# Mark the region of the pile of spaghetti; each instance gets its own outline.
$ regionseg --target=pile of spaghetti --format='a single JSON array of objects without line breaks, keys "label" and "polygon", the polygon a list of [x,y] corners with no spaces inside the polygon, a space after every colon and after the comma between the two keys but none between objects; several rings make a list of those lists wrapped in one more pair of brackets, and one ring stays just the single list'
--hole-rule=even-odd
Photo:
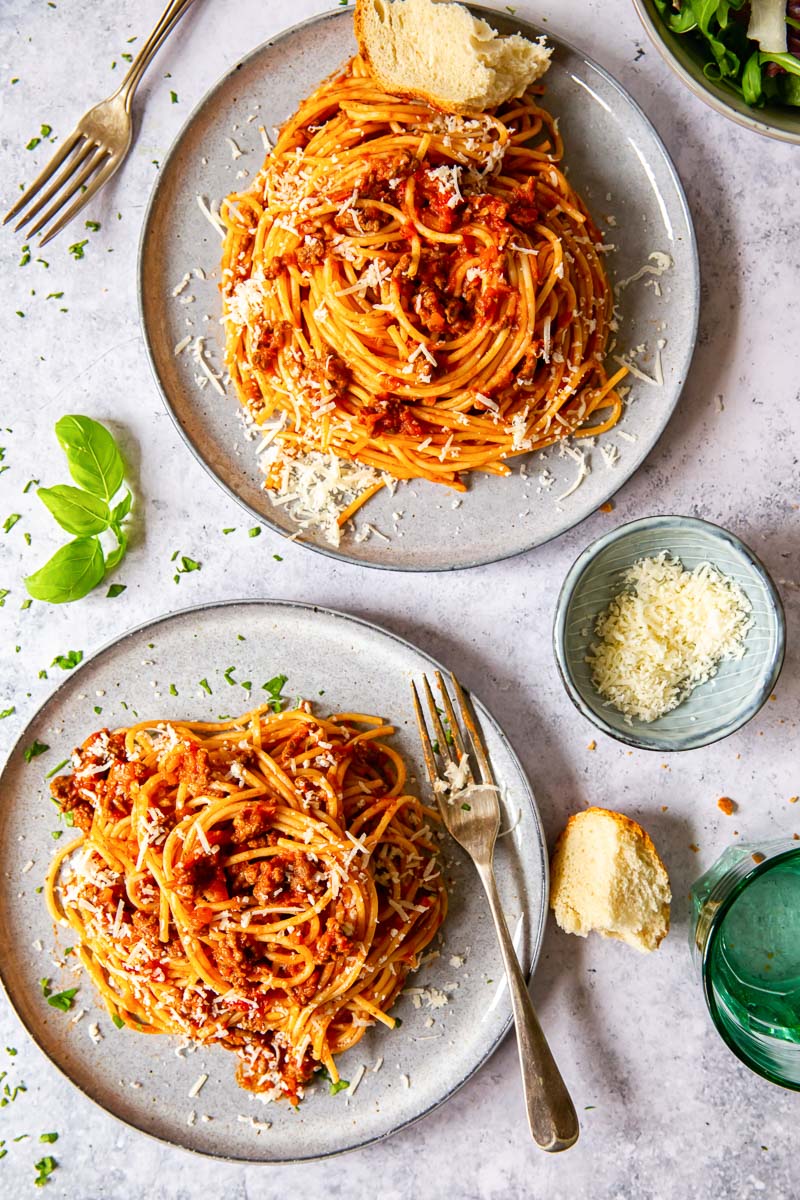
[{"label": "pile of spaghetti", "polygon": [[279,714],[260,707],[238,719],[212,724],[144,724],[93,734],[73,756],[73,772],[52,781],[53,796],[82,834],[53,860],[46,889],[51,915],[76,931],[78,955],[115,1020],[145,1033],[167,1033],[233,1050],[241,1059],[236,1076],[242,1087],[296,1104],[313,1072],[323,1066],[338,1081],[334,1056],[355,1044],[375,1021],[394,1027],[389,1009],[445,917],[446,898],[429,821],[434,815],[405,790],[406,771],[400,756],[382,741],[394,731],[377,717],[349,713],[317,718],[306,704]]},{"label": "pile of spaghetti", "polygon": [[275,434],[266,485],[280,491],[293,457],[321,452],[356,461],[400,479],[420,477],[463,489],[463,473],[475,470],[507,475],[506,458],[576,436],[606,432],[620,417],[621,401],[615,388],[625,369],[608,378],[604,366],[613,307],[598,230],[560,168],[563,146],[556,122],[539,103],[540,84],[491,113],[450,116],[420,101],[387,94],[357,56],[342,73],[326,81],[287,123],[250,188],[223,201],[224,243],[222,273],[227,367],[243,404],[256,422]]}]

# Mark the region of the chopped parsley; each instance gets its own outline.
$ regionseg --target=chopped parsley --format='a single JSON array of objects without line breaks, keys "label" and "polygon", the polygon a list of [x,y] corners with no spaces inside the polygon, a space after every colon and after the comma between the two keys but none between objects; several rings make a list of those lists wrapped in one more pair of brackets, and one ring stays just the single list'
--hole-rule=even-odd
[{"label": "chopped parsley", "polygon": [[21,514],[17,513],[13,513],[7,517],[3,525],[3,529],[7,534],[12,529],[21,518]]},{"label": "chopped parsley", "polygon": [[86,220],[85,224],[85,228],[92,232],[97,232],[101,230],[101,225],[99,222],[92,220]]},{"label": "chopped parsley", "polygon": [[[329,1092],[332,1096],[345,1089],[349,1088],[349,1081],[344,1079],[340,1079],[335,1083],[331,1082],[329,1088]],[[346,4],[347,0],[345,0]]]},{"label": "chopped parsley", "polygon": [[235,532],[235,527],[226,527],[228,528],[223,528],[222,532],[226,535]]},{"label": "chopped parsley", "polygon": [[35,1186],[40,1187],[44,1186],[49,1180],[49,1178],[57,1167],[57,1162],[53,1157],[48,1155],[39,1160],[35,1165],[35,1168],[38,1173],[34,1181]]},{"label": "chopped parsley", "polygon": [[29,609],[32,605],[33,600],[29,597],[22,601],[20,606],[20,610],[25,610]]},{"label": "chopped parsley", "polygon": [[276,553],[277,554],[273,554],[273,559],[276,561],[280,562],[284,561],[282,556]]},{"label": "chopped parsley", "polygon": [[24,750],[24,756],[26,763],[30,763],[32,759],[44,753],[49,750],[49,746],[35,739],[33,743]]},{"label": "chopped parsley", "polygon": [[279,674],[262,685],[262,690],[265,690],[271,698],[270,704],[274,712],[278,713],[282,711],[284,699],[281,694],[288,677],[283,674]]},{"label": "chopped parsley", "polygon": [[[178,584],[180,575],[202,570],[202,563],[185,555],[182,555],[174,577],[174,582]],[[175,561],[179,554],[179,551],[174,553],[171,561]]]},{"label": "chopped parsley", "polygon": [[171,103],[176,104],[178,103],[178,98],[177,94],[174,90],[170,90],[170,95]]},{"label": "chopped parsley", "polygon": [[74,987],[57,993],[51,994],[45,993],[49,1005],[63,1012],[67,1012],[73,1007],[74,998],[78,991],[78,987]]},{"label": "chopped parsley", "polygon": [[204,678],[199,681],[199,685],[206,693],[210,695],[212,694],[212,690],[206,678]]},{"label": "chopped parsley", "polygon": [[169,694],[175,696],[179,695],[177,689],[174,683],[170,683],[169,688]]},{"label": "chopped parsley", "polygon": [[461,804],[461,809],[464,811],[471,811],[471,805],[465,802]]},{"label": "chopped parsley", "polygon": [[42,1133],[39,1138],[40,1143],[47,1143],[52,1144],[56,1142],[59,1136],[57,1132]]},{"label": "chopped parsley", "polygon": [[83,240],[75,243],[68,247],[68,252],[77,260],[85,258],[84,248],[88,243],[88,239]]},{"label": "chopped parsley", "polygon": [[31,260],[30,248],[27,244],[22,247],[20,263],[19,261],[19,266],[24,266],[28,264]]},{"label": "chopped parsley", "polygon": [[65,655],[58,654],[51,663],[51,667],[56,666],[60,667],[65,670],[70,670],[77,666],[83,659],[83,652],[71,650]]},{"label": "chopped parsley", "polygon": [[6,596],[11,593],[9,589],[0,589],[0,607],[4,607],[5,601]]},{"label": "chopped parsley", "polygon": [[251,527],[248,532],[248,537],[253,538],[260,536],[261,532],[261,528],[259,525],[255,527]]},{"label": "chopped parsley", "polygon": [[237,681],[232,678],[232,674],[236,668],[233,666],[231,666],[223,672],[223,676],[228,683],[232,686],[236,684]]},{"label": "chopped parsley", "polygon": [[112,1015],[112,1021],[115,1026],[119,1029],[124,1027],[125,1023],[123,1019],[117,1014]]},{"label": "chopped parsley", "polygon": [[63,760],[54,767],[45,775],[45,779],[48,780],[52,778],[66,766],[69,764],[69,759]]},{"label": "chopped parsley", "polygon": [[106,594],[106,598],[115,598],[122,594],[126,589],[126,585],[118,584],[111,584]]}]

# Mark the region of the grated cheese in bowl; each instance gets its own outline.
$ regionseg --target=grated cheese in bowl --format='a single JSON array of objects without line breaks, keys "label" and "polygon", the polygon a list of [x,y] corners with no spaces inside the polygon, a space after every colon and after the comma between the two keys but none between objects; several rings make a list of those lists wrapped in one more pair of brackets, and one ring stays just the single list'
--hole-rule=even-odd
[{"label": "grated cheese in bowl", "polygon": [[666,554],[639,560],[623,574],[623,589],[597,618],[594,631],[598,639],[587,656],[595,688],[606,701],[623,713],[628,724],[635,718],[650,723],[680,705],[698,685],[710,680],[724,659],[741,659],[745,651],[745,639],[752,622],[752,606],[740,586],[706,561],[689,572],[679,560]]}]

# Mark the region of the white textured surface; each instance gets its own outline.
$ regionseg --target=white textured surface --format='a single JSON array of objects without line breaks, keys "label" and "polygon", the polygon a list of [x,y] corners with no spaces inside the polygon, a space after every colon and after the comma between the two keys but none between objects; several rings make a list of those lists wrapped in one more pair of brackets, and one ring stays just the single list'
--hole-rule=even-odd
[{"label": "white textured surface", "polygon": [[[793,183],[799,153],[734,127],[691,98],[650,48],[626,0],[561,0],[551,23],[610,69],[645,107],[677,161],[697,223],[704,283],[700,343],[679,412],[642,471],[619,493],[613,514],[598,514],[563,539],[525,557],[453,576],[393,576],[326,561],[268,533],[250,541],[243,518],[183,448],[150,380],[139,339],[133,276],[140,218],[159,158],[196,100],[237,56],[281,28],[326,6],[313,0],[201,0],[163,50],[138,96],[139,132],[131,160],[87,216],[103,222],[100,234],[84,234],[82,222],[43,253],[50,266],[18,267],[20,240],[3,233],[2,312],[7,471],[0,475],[0,520],[17,511],[24,517],[0,542],[0,585],[12,589],[2,609],[2,705],[18,709],[0,728],[5,749],[54,683],[36,679],[58,651],[92,650],[130,625],[180,605],[245,594],[300,598],[353,611],[401,632],[452,664],[493,709],[528,767],[551,838],[573,808],[594,802],[618,807],[645,822],[668,864],[675,894],[673,932],[658,955],[641,959],[623,946],[569,938],[550,928],[533,992],[583,1121],[583,1139],[566,1157],[545,1159],[527,1139],[512,1040],[454,1100],[404,1135],[338,1162],[294,1168],[242,1168],[192,1159],[125,1130],[73,1092],[45,1061],[7,1011],[0,1016],[0,1044],[18,1047],[11,1074],[29,1089],[0,1113],[0,1133],[10,1151],[0,1164],[0,1193],[16,1197],[32,1185],[34,1160],[52,1150],[60,1165],[48,1191],[76,1200],[154,1199],[356,1195],[565,1199],[797,1196],[796,1130],[800,1099],[752,1076],[731,1056],[710,1027],[685,945],[687,887],[734,837],[800,832],[800,809],[786,803],[800,788],[796,756],[798,527],[796,282],[799,263]],[[776,698],[745,731],[714,747],[667,759],[629,751],[595,733],[573,712],[557,679],[548,641],[557,589],[575,555],[608,524],[659,511],[688,512],[724,523],[746,539],[776,575],[787,605],[789,653]],[[47,154],[23,149],[43,121],[63,135],[87,103],[111,90],[128,37],[144,34],[157,17],[159,1],[44,5],[43,0],[17,0],[1,13],[2,177],[7,201]],[[65,471],[51,427],[68,410],[109,420],[125,448],[141,503],[134,546],[117,577],[128,590],[114,601],[99,593],[77,605],[21,611],[21,579],[57,546],[57,530],[25,481],[61,482]],[[203,561],[203,569],[173,584],[170,557],[176,548]],[[9,1139],[53,1129],[62,1135],[53,1147]],[[722,793],[734,797],[741,809],[728,819],[715,806]],[[66,245],[88,235],[87,257],[76,263]],[[541,6],[519,2],[519,14],[540,19]]]}]

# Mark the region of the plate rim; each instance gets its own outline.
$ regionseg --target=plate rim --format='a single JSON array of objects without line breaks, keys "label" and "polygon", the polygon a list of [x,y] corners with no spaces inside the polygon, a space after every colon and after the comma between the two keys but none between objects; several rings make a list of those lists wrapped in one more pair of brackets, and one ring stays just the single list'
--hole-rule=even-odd
[{"label": "plate rim", "polygon": [[[163,404],[183,442],[195,460],[222,491],[254,519],[279,536],[336,561],[370,569],[418,574],[451,572],[485,566],[527,554],[562,536],[584,522],[598,506],[614,497],[637,473],[658,444],[677,407],[686,384],[697,344],[700,310],[701,277],[697,236],[689,203],[676,166],[662,138],[642,107],[611,73],[568,39],[525,19],[511,18],[521,33],[530,37],[545,37],[577,57],[603,78],[648,128],[663,159],[688,231],[687,247],[691,259],[693,322],[673,401],[660,415],[648,449],[633,464],[629,472],[612,479],[609,474],[609,487],[587,512],[559,531],[531,543],[500,554],[494,553],[462,563],[420,566],[374,561],[357,557],[338,547],[317,544],[289,533],[273,520],[257,510],[218,474],[196,446],[185,429],[160,376],[146,314],[144,276],[151,224],[164,179],[163,169],[170,165],[182,141],[206,106],[240,68],[250,64],[253,59],[310,26],[350,15],[350,10],[341,7],[321,12],[291,26],[268,38],[242,56],[209,87],[192,109],[171,142],[152,187],[145,208],[137,250],[136,285],[139,325],[151,374]],[[484,5],[468,4],[470,10],[492,23],[509,19],[495,9]]]},{"label": "plate rim", "polygon": [[[154,1132],[114,1112],[72,1078],[67,1069],[48,1054],[34,1031],[17,1008],[6,975],[10,974],[0,956],[0,995],[4,996],[10,1009],[37,1049],[54,1069],[74,1088],[105,1114],[124,1126],[161,1144],[213,1161],[267,1167],[324,1161],[357,1151],[381,1142],[407,1129],[446,1103],[487,1064],[505,1039],[513,1023],[511,1012],[486,1052],[472,1068],[440,1098],[415,1115],[380,1134],[367,1137],[351,1145],[320,1154],[262,1159],[195,1148],[169,1136]],[[276,598],[251,597],[211,601],[171,611],[131,627],[104,643],[63,679],[33,712],[0,764],[0,790],[3,785],[7,770],[42,713],[59,694],[71,688],[84,670],[130,638],[171,620],[194,614],[241,606],[298,610],[333,618],[377,634],[424,658],[436,669],[447,672],[448,668],[437,659],[408,639],[377,623],[346,612],[310,602]],[[542,873],[542,890],[536,927],[531,929],[533,948],[531,964],[526,977],[529,983],[535,973],[542,950],[549,906],[549,855],[545,830],[530,779],[504,729],[481,699],[470,691],[470,696],[480,716],[488,717],[505,752],[525,783],[525,797],[539,835],[538,842]]]},{"label": "plate rim", "polygon": [[[749,545],[727,528],[702,518],[667,513],[642,517],[622,524],[591,542],[576,558],[567,572],[558,594],[553,625],[552,647],[560,679],[570,701],[583,717],[613,739],[636,749],[660,753],[683,753],[715,744],[734,734],[757,715],[774,689],[784,664],[786,647],[786,623],[783,602],[777,587],[767,567]],[[575,685],[566,654],[566,623],[573,594],[582,576],[595,557],[615,542],[632,533],[648,528],[669,530],[669,528],[695,528],[721,542],[727,542],[748,561],[762,581],[774,612],[776,628],[776,641],[774,659],[755,696],[739,717],[711,733],[687,735],[678,744],[656,735],[645,737],[618,729],[588,706]]]}]

